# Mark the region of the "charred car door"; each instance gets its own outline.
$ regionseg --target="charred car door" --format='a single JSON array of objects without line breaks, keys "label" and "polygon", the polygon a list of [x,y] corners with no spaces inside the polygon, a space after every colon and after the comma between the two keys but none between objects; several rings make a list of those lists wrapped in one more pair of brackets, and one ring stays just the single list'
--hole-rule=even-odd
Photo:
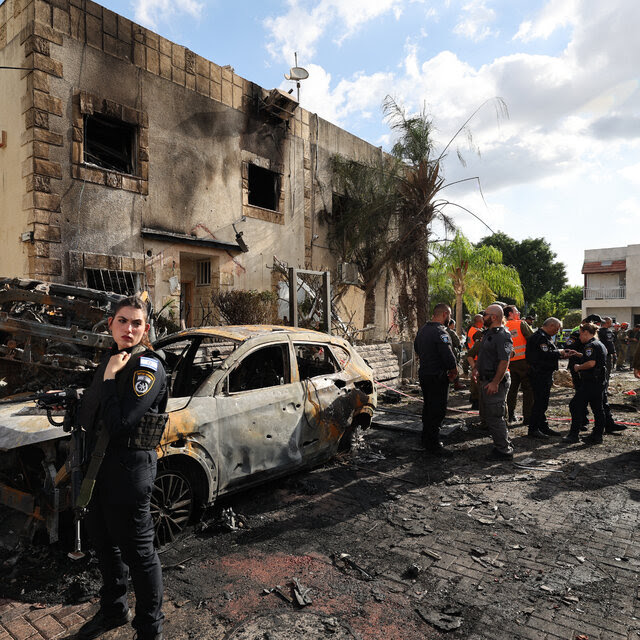
[{"label": "charred car door", "polygon": [[305,419],[302,437],[303,454],[307,462],[328,457],[336,451],[341,437],[350,423],[353,411],[353,400],[354,384],[344,372],[328,344],[294,341],[293,345],[299,377],[305,388]]},{"label": "charred car door", "polygon": [[231,363],[229,372],[222,382],[216,395],[216,406],[220,471],[220,488],[222,492],[260,482],[271,476],[282,475],[301,465],[300,434],[304,419],[304,394],[301,382],[292,380],[291,369],[290,343],[286,340],[255,347],[247,353],[239,353],[237,361]]}]

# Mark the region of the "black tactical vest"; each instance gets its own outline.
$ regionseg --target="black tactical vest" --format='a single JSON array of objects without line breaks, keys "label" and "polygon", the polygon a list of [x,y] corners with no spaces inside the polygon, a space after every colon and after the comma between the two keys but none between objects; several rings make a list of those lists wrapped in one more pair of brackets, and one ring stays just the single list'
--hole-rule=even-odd
[{"label": "black tactical vest", "polygon": [[[159,408],[162,412],[156,413],[149,412],[127,433],[117,434],[111,439],[111,443],[116,446],[139,449],[154,449],[158,446],[168,418],[168,414],[163,412],[166,405],[166,398],[160,402]],[[89,388],[84,391],[77,416],[78,424],[86,430],[88,438],[89,452],[95,447],[98,431],[103,426],[100,417],[101,389],[104,373],[111,354],[100,363]],[[152,354],[155,358],[160,359],[154,352],[141,345],[136,345],[131,351],[131,357],[125,366],[116,376],[116,383],[118,394],[121,398],[125,393],[128,381],[133,369],[139,367],[139,358],[148,353]]]}]

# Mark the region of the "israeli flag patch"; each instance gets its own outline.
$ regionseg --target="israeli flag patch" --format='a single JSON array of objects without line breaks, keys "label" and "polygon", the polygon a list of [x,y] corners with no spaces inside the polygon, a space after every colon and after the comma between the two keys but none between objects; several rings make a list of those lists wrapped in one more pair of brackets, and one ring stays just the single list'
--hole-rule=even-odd
[{"label": "israeli flag patch", "polygon": [[154,371],[157,371],[158,367],[158,361],[154,358],[146,357],[142,356],[139,361],[140,366],[145,367]]}]

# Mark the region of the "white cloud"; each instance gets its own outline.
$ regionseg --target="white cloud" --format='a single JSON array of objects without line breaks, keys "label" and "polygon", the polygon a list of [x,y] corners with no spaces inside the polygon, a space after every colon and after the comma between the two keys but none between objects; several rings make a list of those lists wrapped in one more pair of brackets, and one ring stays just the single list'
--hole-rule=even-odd
[{"label": "white cloud", "polygon": [[156,29],[159,22],[166,22],[178,14],[185,13],[196,18],[200,16],[203,7],[203,3],[196,0],[139,0],[134,4],[135,12],[135,20],[141,24]]},{"label": "white cloud", "polygon": [[321,0],[313,2],[304,2],[304,0],[289,0],[287,13],[274,18],[267,18],[264,23],[270,39],[266,47],[272,57],[289,61],[293,59],[294,52],[298,52],[302,61],[311,59],[315,53],[318,40],[331,28],[335,41],[338,45],[347,38],[353,35],[363,24],[390,12],[396,20],[401,16],[403,7],[407,0]]},{"label": "white cloud", "polygon": [[622,215],[618,216],[616,222],[623,225],[636,224],[640,221],[640,200],[636,197],[631,197],[624,200],[618,204],[617,210],[621,212]]},{"label": "white cloud", "polygon": [[319,65],[311,64],[306,67],[309,72],[309,78],[302,83],[301,90],[301,101],[304,108],[335,124],[342,125],[349,116],[356,116],[360,120],[369,118],[374,113],[379,113],[380,105],[393,81],[392,73],[378,73],[370,75],[355,74],[352,79],[341,79],[335,87],[331,87],[332,75]]},{"label": "white cloud", "polygon": [[557,0],[548,0],[547,4],[533,20],[528,20],[521,23],[518,31],[513,38],[528,42],[535,39],[547,39],[558,29],[573,24],[580,14],[579,7],[580,0],[564,0],[560,2]]},{"label": "white cloud", "polygon": [[483,40],[488,37],[493,35],[497,35],[497,32],[492,30],[489,25],[495,20],[496,16],[495,11],[487,7],[485,0],[472,0],[462,7],[462,15],[454,28],[454,32],[458,35],[472,40],[476,42]]},{"label": "white cloud", "polygon": [[619,174],[632,183],[640,186],[640,163],[638,163],[633,165],[625,167],[619,171]]}]

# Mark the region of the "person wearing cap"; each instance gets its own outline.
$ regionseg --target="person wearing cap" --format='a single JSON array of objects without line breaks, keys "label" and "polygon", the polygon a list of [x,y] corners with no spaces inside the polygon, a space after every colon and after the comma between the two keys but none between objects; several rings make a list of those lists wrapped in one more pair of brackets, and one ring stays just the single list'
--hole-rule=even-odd
[{"label": "person wearing cap", "polygon": [[534,317],[530,315],[529,315],[525,317],[525,321],[529,326],[533,328],[534,322]]},{"label": "person wearing cap", "polygon": [[614,361],[611,355],[610,349],[616,350],[614,345],[612,348],[613,342],[613,336],[610,328],[611,322],[611,318],[607,317],[603,318],[596,314],[592,314],[585,319],[585,322],[590,322],[599,326],[598,333],[598,340],[603,343],[607,350],[605,383],[603,389],[603,407],[605,415],[605,432],[610,433],[626,430],[626,426],[621,424],[616,423],[612,415],[608,401],[608,389],[610,380],[610,376]]},{"label": "person wearing cap", "polygon": [[628,343],[628,330],[629,326],[627,322],[622,322],[615,336],[617,356],[617,363],[616,370],[620,371],[624,369],[627,361]]},{"label": "person wearing cap", "polygon": [[[577,355],[573,356],[568,359],[567,369],[571,376],[575,392],[577,394],[582,382],[580,374],[575,371],[575,365],[581,363],[584,346],[580,339],[580,329],[586,322],[582,321],[580,325],[572,330],[565,342],[565,348],[571,349],[577,352]],[[580,405],[582,412],[579,419],[572,414],[572,421],[579,424],[579,431],[586,431],[589,423],[588,412],[588,402],[583,405]],[[574,414],[577,407],[577,400],[574,403]]]},{"label": "person wearing cap", "polygon": [[594,427],[592,433],[584,438],[583,443],[588,444],[601,444],[603,440],[603,434],[605,430],[605,415],[603,405],[603,388],[606,377],[606,347],[596,338],[597,326],[593,323],[587,322],[580,326],[579,335],[583,348],[578,363],[573,364],[573,372],[578,375],[580,383],[576,385],[574,398],[569,403],[572,421],[570,431],[563,439],[564,443],[578,443],[580,431],[587,404],[591,407],[594,417]]},{"label": "person wearing cap", "polygon": [[560,436],[560,433],[549,426],[546,416],[553,379],[553,374],[558,368],[558,363],[561,358],[567,358],[577,354],[575,350],[567,349],[559,350],[552,339],[562,327],[560,320],[553,317],[546,319],[540,328],[527,341],[525,354],[526,360],[530,367],[530,372],[529,376],[533,392],[534,399],[529,424],[528,437],[539,439],[546,439],[550,436]]}]

